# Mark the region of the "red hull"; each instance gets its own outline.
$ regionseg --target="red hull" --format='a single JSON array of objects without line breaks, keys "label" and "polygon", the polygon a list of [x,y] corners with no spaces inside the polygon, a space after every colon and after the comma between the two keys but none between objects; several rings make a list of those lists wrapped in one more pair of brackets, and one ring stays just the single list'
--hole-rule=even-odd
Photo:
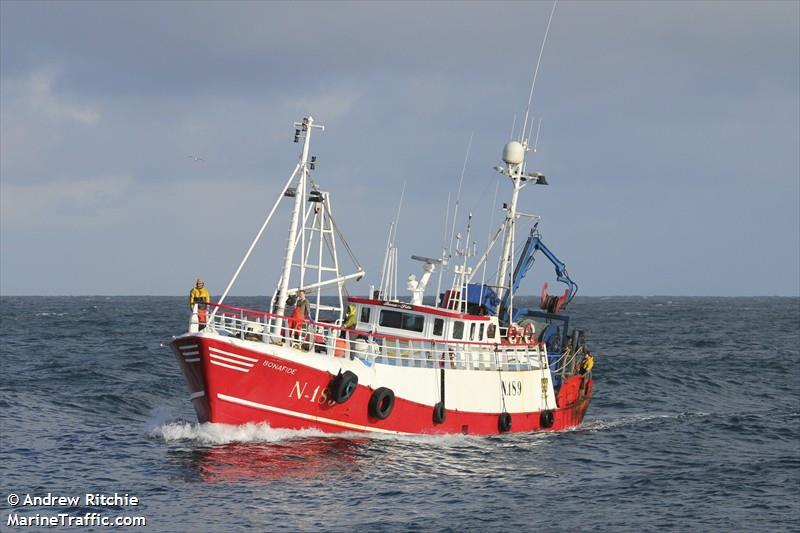
[{"label": "red hull", "polygon": [[[457,433],[483,435],[500,433],[498,422],[500,413],[478,413],[447,409],[445,422],[438,424],[433,423],[433,407],[397,397],[391,415],[384,421],[369,415],[368,405],[373,389],[360,384],[346,403],[337,404],[332,401],[329,386],[332,376],[328,372],[202,336],[176,338],[172,346],[188,384],[192,399],[199,421],[230,424],[265,423],[272,427],[294,429],[314,428],[329,432],[377,432],[419,434],[452,434]],[[554,422],[551,428],[540,427],[541,412],[512,413],[510,433],[569,429],[580,424],[590,403],[592,395],[592,379],[575,375],[563,384],[558,398],[560,406],[553,410]],[[214,359],[210,355],[210,349],[214,350]]]}]

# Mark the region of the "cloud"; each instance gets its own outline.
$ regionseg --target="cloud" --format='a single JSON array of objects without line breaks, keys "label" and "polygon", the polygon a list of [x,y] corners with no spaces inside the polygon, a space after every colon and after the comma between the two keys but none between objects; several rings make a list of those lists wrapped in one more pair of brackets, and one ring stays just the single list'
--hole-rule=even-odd
[{"label": "cloud", "polygon": [[[86,154],[77,145],[102,124],[100,106],[84,97],[72,97],[59,93],[57,89],[60,69],[49,66],[38,66],[29,70],[19,77],[0,79],[0,175],[4,182],[39,182],[57,179],[65,174],[64,167],[70,165],[70,159],[92,160],[97,154]],[[101,172],[69,172],[72,176],[91,175],[101,175]]]},{"label": "cloud", "polygon": [[88,125],[96,124],[101,118],[100,110],[95,106],[88,104],[82,105],[68,102],[61,96],[54,93],[54,86],[57,76],[57,70],[51,67],[40,69],[34,72],[23,82],[25,89],[25,96],[29,105],[34,109],[53,119],[65,119]]},{"label": "cloud", "polygon": [[[126,292],[172,293],[199,269],[217,286],[225,282],[297,157],[292,124],[309,112],[328,129],[314,138],[318,183],[333,192],[338,220],[375,282],[379,278],[383,244],[403,182],[409,184],[399,233],[402,255],[438,253],[448,193],[454,193],[470,133],[476,132],[464,182],[463,217],[477,204],[475,227],[488,228],[490,199],[498,178],[493,172],[515,113],[519,125],[550,4],[546,3],[207,3],[44,3],[2,2],[0,19],[2,234],[3,291],[119,292],[118,274],[140,282]],[[708,272],[721,272],[718,293],[798,293],[799,141],[798,2],[686,3],[568,2],[559,5],[548,40],[531,112],[544,119],[538,152],[530,165],[548,175],[551,186],[524,193],[520,209],[544,215],[548,242],[569,262],[586,293],[665,291],[660,280],[687,294],[708,291],[708,283],[682,269],[700,257]],[[265,262],[242,292],[271,291],[272,262],[283,252],[285,230],[266,242]],[[56,289],[30,273],[32,263],[44,271],[79,247],[82,252]],[[152,276],[153,257],[171,256],[169,276]],[[42,228],[65,228],[56,244],[33,245],[48,235]],[[80,263],[94,264],[114,260],[113,273],[96,272]],[[759,254],[740,254],[740,243],[758,241]],[[725,223],[749,219],[733,232]],[[187,153],[204,157],[202,165],[188,159]],[[499,202],[507,200],[507,184],[502,184]],[[400,271],[419,267],[405,259]],[[664,247],[664,233],[676,238]],[[297,35],[298,20],[308,32]]]},{"label": "cloud", "polygon": [[8,184],[4,181],[0,183],[0,207],[4,231],[58,226],[59,228],[94,225],[112,210],[115,203],[126,197],[134,182],[132,176],[103,176],[72,181],[56,181],[45,183],[21,184]]},{"label": "cloud", "polygon": [[306,113],[313,112],[315,115],[325,117],[325,120],[332,120],[344,116],[352,109],[354,104],[361,98],[363,92],[354,90],[340,89],[333,89],[313,96],[291,99],[288,103],[288,107],[301,114]]}]

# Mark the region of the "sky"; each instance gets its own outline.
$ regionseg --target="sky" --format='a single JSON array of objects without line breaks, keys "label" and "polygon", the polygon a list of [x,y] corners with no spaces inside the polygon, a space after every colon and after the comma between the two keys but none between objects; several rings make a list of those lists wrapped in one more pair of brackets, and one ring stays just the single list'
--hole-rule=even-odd
[{"label": "sky", "polygon": [[[411,254],[436,257],[441,253],[449,193],[452,205],[466,158],[457,226],[462,233],[469,212],[480,243],[502,216],[492,199],[499,183],[499,204],[511,197],[508,180],[493,171],[516,122],[518,131],[551,6],[550,2],[296,2],[4,2],[0,3],[0,295],[183,295],[201,275],[214,295],[223,290],[296,163],[300,145],[293,144],[294,122],[310,114],[327,129],[315,134],[311,150],[319,159],[313,178],[331,193],[336,219],[368,275],[350,291],[361,295],[379,281],[388,229],[406,185],[397,236],[401,277],[420,271]],[[556,9],[536,83],[531,113],[542,124],[536,153],[529,158],[529,169],[545,173],[550,186],[523,189],[519,209],[540,215],[542,239],[565,262],[582,295],[799,295],[800,291],[800,2],[559,2]],[[282,262],[290,205],[284,201],[232,292],[241,295],[272,294]],[[541,257],[523,289],[535,295],[553,270]]]}]

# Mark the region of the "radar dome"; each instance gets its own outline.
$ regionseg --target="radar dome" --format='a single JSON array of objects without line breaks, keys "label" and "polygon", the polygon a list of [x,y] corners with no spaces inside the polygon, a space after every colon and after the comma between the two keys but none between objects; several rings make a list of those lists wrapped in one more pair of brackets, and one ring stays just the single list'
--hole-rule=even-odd
[{"label": "radar dome", "polygon": [[518,141],[511,141],[506,144],[503,151],[503,161],[510,165],[518,165],[522,163],[524,158],[524,148]]}]

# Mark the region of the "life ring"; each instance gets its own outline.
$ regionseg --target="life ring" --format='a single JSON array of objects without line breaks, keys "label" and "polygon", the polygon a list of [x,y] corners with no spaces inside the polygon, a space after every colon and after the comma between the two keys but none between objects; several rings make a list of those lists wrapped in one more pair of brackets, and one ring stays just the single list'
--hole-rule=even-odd
[{"label": "life ring", "polygon": [[535,332],[534,327],[532,323],[528,322],[524,328],[522,337],[523,337],[525,344],[530,344],[535,342]]},{"label": "life ring", "polygon": [[498,428],[501,433],[507,432],[511,429],[512,423],[512,419],[510,413],[504,412],[499,415],[498,422]]},{"label": "life ring", "polygon": [[446,410],[444,405],[442,402],[438,402],[434,405],[433,412],[433,423],[437,425],[441,424],[445,421],[446,417]]},{"label": "life ring", "polygon": [[341,404],[347,401],[352,396],[356,389],[358,384],[358,378],[356,374],[350,371],[343,372],[334,377],[331,382],[330,388],[333,394],[333,399],[337,404]]},{"label": "life ring", "polygon": [[593,390],[593,380],[587,377],[584,378],[585,382],[585,383],[583,387],[584,397],[589,398],[587,397],[591,397]]},{"label": "life ring", "polygon": [[554,414],[552,410],[543,410],[540,415],[540,427],[545,428],[549,428],[553,426],[554,422]]},{"label": "life ring", "polygon": [[519,337],[519,333],[518,329],[514,326],[509,326],[507,333],[507,337],[509,344],[517,344]]},{"label": "life ring", "polygon": [[391,389],[384,387],[380,387],[373,392],[368,405],[368,411],[371,416],[382,420],[387,418],[392,412],[395,401],[395,395]]}]

